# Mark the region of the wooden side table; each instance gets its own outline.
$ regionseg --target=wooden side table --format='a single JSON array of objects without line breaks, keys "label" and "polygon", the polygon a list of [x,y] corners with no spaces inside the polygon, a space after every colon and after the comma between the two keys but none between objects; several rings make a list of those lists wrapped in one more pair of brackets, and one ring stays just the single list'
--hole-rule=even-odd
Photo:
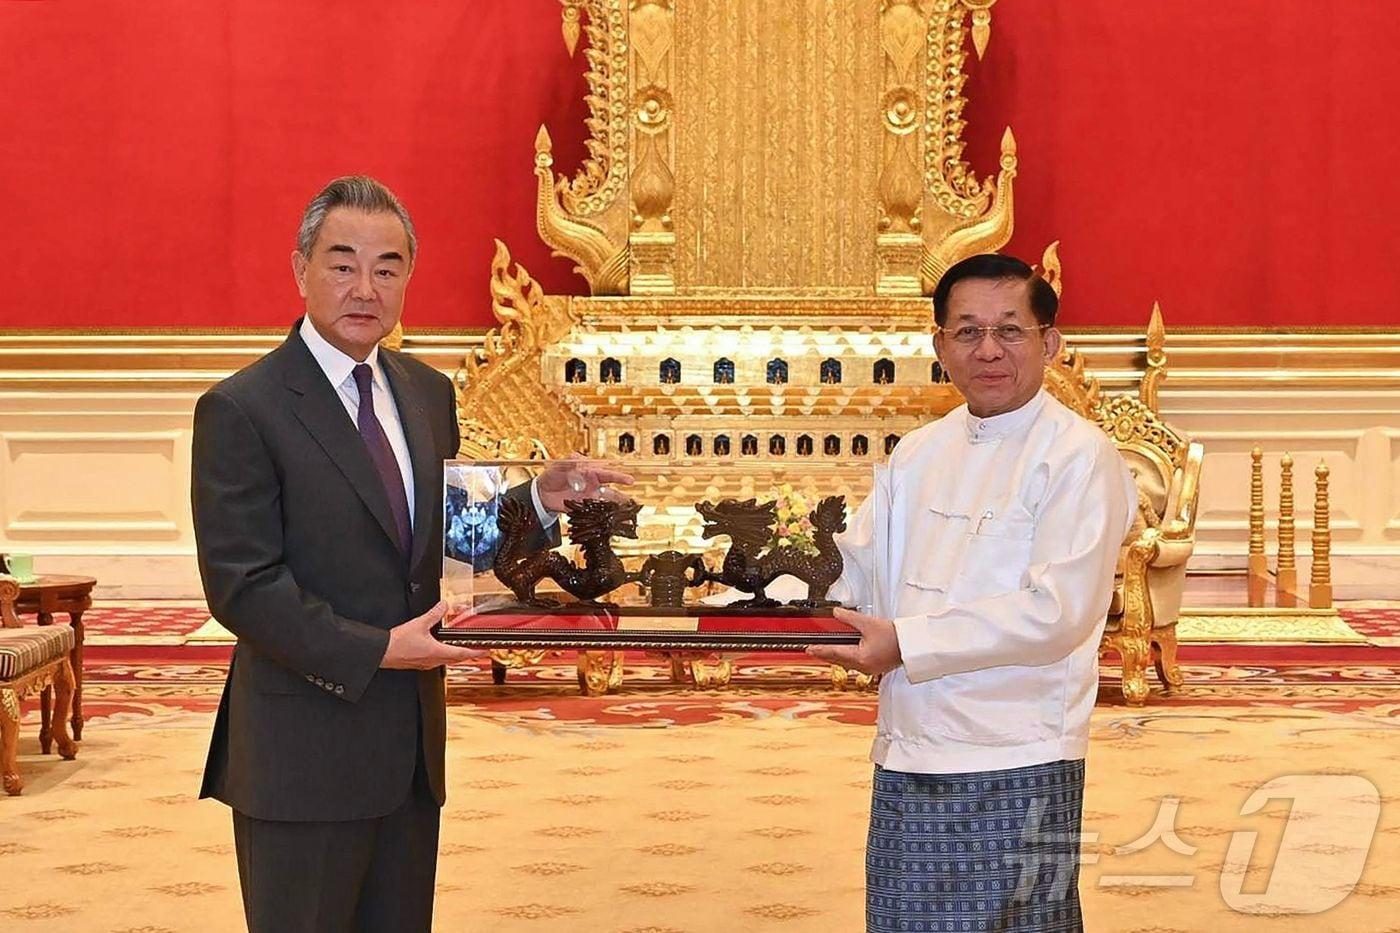
[{"label": "wooden side table", "polygon": [[[68,614],[74,633],[74,645],[70,657],[75,683],[71,720],[73,740],[81,740],[83,720],[82,711],[82,670],[84,631],[82,623],[82,615],[91,605],[91,592],[97,581],[92,577],[69,575],[48,574],[37,576],[36,582],[20,585],[20,593],[15,605],[17,614],[36,613],[39,626],[52,624],[54,613],[64,612]],[[44,688],[41,697],[41,751],[48,755],[51,745],[51,720],[52,688]]]}]

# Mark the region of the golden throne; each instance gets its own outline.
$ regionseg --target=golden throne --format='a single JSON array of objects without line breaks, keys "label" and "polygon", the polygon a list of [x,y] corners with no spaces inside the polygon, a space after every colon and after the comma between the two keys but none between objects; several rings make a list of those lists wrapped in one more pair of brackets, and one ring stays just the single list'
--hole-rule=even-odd
[{"label": "golden throne", "polygon": [[[1136,395],[1105,397],[1076,352],[1066,349],[1046,370],[1045,388],[1077,413],[1098,423],[1110,435],[1133,475],[1139,492],[1134,525],[1124,545],[1100,653],[1116,652],[1121,657],[1123,693],[1128,704],[1142,705],[1149,691],[1145,666],[1150,658],[1166,691],[1182,686],[1183,678],[1177,660],[1176,626],[1181,606],[1188,560],[1194,547],[1196,514],[1203,447],[1163,421],[1158,412],[1158,387],[1167,374],[1164,328],[1160,308],[1154,306],[1147,334],[1147,365]],[[1059,289],[1052,251],[1046,255],[1051,281]]]},{"label": "golden throne", "polygon": [[[572,178],[555,174],[551,136],[542,126],[536,138],[537,226],[541,238],[586,278],[589,296],[546,295],[499,241],[492,269],[493,308],[499,323],[457,375],[463,457],[586,454],[632,462],[682,457],[705,462],[718,496],[765,496],[787,469],[821,466],[827,490],[859,502],[868,492],[872,469],[905,433],[961,403],[934,356],[928,296],[947,267],[969,255],[1000,249],[1012,236],[1016,144],[1009,128],[1003,132],[996,176],[979,176],[963,158],[966,64],[988,46],[993,0],[876,0],[812,7],[755,0],[562,0],[564,44],[571,55],[584,46],[589,156]],[[1152,609],[1139,583],[1165,571],[1176,516],[1173,499],[1161,502],[1147,542],[1130,547],[1123,591],[1127,606],[1113,643],[1126,657],[1150,641]],[[1125,437],[1119,446],[1143,461],[1144,477],[1155,460],[1151,450],[1178,436],[1154,420],[1155,378],[1144,382],[1143,438]],[[592,694],[617,687],[619,655],[580,656],[580,683]],[[1060,371],[1080,413],[1102,420],[1096,383],[1071,361]],[[696,661],[679,664],[698,684],[723,685],[728,664]],[[631,489],[646,509],[678,504],[684,490]],[[678,529],[675,539],[647,544],[695,552],[706,544]],[[535,653],[497,653],[501,664],[530,663]],[[1170,629],[1159,640],[1173,669]],[[1052,248],[1045,256],[1046,273],[1059,272]],[[1156,617],[1176,621],[1164,598]],[[1176,468],[1177,446],[1162,454]],[[1140,677],[1127,690],[1140,700]]]}]

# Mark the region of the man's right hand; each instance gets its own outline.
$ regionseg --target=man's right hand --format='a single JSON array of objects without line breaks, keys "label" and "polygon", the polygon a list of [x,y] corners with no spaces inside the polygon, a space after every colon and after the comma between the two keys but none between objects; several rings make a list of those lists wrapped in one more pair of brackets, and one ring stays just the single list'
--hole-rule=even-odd
[{"label": "man's right hand", "polygon": [[390,629],[388,647],[379,667],[387,669],[409,669],[424,670],[486,656],[488,651],[443,644],[432,635],[432,628],[441,621],[447,606],[440,600],[427,612]]}]

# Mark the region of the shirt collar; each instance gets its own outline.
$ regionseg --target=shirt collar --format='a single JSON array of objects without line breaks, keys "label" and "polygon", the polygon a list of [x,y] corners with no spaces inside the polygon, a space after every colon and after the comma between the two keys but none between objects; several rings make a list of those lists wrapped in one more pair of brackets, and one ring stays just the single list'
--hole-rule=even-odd
[{"label": "shirt collar", "polygon": [[[358,362],[332,345],[320,334],[307,316],[302,319],[299,334],[323,372],[334,387],[338,388],[350,380],[352,371]],[[370,366],[374,383],[382,388],[384,384],[382,373],[378,358],[378,344],[371,351],[364,362]]]},{"label": "shirt collar", "polygon": [[1019,408],[993,416],[982,418],[972,415],[970,411],[966,412],[965,426],[969,443],[976,443],[1000,439],[1025,427],[1038,415],[1044,405],[1046,393],[1043,387],[1026,403]]}]

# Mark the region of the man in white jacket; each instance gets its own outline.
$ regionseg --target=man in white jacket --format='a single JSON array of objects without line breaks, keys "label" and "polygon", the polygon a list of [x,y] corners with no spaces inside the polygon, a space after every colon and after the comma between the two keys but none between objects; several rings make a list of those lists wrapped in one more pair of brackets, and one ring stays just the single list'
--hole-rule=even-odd
[{"label": "man in white jacket", "polygon": [[1105,433],[1058,403],[1042,389],[1043,368],[1059,349],[1055,291],[1021,260],[990,254],[965,259],[948,270],[933,293],[938,358],[968,404],[903,438],[840,541],[847,568],[831,595],[861,612],[836,611],[863,634],[859,646],[811,648],[812,655],[883,677],[872,757],[876,767],[867,853],[867,930],[935,931],[952,930],[1069,931],[1083,929],[1078,894],[1078,850],[1089,721],[1097,690],[1097,648],[1108,610],[1117,554],[1130,526],[1136,493],[1130,473]]}]

